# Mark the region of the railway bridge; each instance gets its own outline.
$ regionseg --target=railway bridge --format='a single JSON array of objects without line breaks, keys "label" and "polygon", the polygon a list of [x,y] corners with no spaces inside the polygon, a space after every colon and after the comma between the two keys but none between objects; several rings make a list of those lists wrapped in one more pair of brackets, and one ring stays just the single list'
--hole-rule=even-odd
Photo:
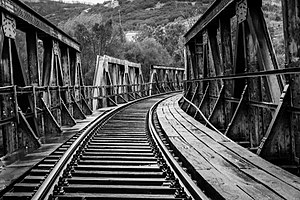
[{"label": "railway bridge", "polygon": [[[168,200],[175,199],[187,200],[192,199],[300,199],[300,188],[299,167],[300,151],[299,98],[300,4],[298,0],[281,0],[283,26],[285,64],[280,64],[274,49],[262,7],[265,0],[215,0],[185,35],[185,67],[181,68],[156,65],[150,68],[150,82],[144,82],[141,65],[105,55],[97,57],[93,85],[84,85],[79,43],[19,0],[1,0],[0,6],[1,17],[0,48],[0,200],[25,199],[43,200],[76,199]],[[20,51],[18,39],[24,42],[26,48]]]}]

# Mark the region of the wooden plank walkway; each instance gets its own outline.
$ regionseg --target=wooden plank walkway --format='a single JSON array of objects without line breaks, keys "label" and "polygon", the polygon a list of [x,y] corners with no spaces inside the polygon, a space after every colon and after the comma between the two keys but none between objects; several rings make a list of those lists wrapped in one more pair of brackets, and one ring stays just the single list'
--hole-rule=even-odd
[{"label": "wooden plank walkway", "polygon": [[284,199],[292,200],[300,199],[300,178],[272,164],[240,146],[223,135],[206,127],[187,114],[178,106],[178,101],[182,95],[177,95],[161,102],[157,108],[157,116],[162,127],[168,136],[172,144],[176,148],[192,167],[212,189],[212,192],[216,192],[226,199]]}]

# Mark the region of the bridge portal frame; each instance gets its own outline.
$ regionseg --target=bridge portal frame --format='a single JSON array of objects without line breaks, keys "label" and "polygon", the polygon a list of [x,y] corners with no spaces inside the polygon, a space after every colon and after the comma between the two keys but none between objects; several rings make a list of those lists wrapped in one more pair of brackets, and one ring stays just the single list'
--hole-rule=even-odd
[{"label": "bridge portal frame", "polygon": [[173,67],[160,65],[152,65],[150,69],[150,84],[151,82],[150,88],[151,94],[156,94],[162,92],[168,91],[179,90],[182,88],[182,82],[184,78],[185,70],[184,68]]},{"label": "bridge portal frame", "polygon": [[[279,66],[262,10],[262,1],[240,0],[220,0],[214,2],[208,9],[185,35],[186,66],[185,98],[198,107],[209,122],[230,138],[270,161],[291,170],[298,168],[300,155],[299,95],[299,48],[300,44],[299,33],[299,0],[283,0],[282,5],[284,24],[284,33],[286,41],[286,66]],[[204,121],[196,109],[186,101],[182,101],[181,108],[200,121]]]},{"label": "bridge portal frame", "polygon": [[[83,118],[91,112],[85,98],[84,84],[81,71],[80,44],[74,39],[37,13],[20,0],[0,0],[0,20],[1,24],[0,39],[0,52],[1,58],[0,67],[0,113],[1,155],[12,155],[17,152],[27,153],[39,147],[48,136],[60,134],[62,126],[66,125],[71,126],[76,123],[75,118]],[[18,34],[23,34],[25,38],[24,43],[25,48],[21,53],[19,50]],[[21,54],[26,57],[26,64],[21,61]]]},{"label": "bridge portal frame", "polygon": [[96,99],[93,99],[93,110],[103,107],[114,106],[121,103],[125,103],[129,101],[134,100],[146,96],[147,89],[146,91],[147,84],[144,84],[144,79],[142,74],[141,65],[140,63],[136,63],[130,62],[126,60],[118,59],[106,55],[102,56],[97,56],[96,68],[94,76],[93,85],[94,89],[93,91],[93,95]]}]

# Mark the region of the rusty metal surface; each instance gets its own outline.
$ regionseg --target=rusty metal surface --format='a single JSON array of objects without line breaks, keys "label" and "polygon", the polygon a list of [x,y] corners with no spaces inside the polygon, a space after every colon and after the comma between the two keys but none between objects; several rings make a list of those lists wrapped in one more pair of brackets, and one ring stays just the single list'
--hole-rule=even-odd
[{"label": "rusty metal surface", "polygon": [[[267,22],[264,11],[269,2],[260,0],[255,1],[247,0],[232,1],[226,0],[216,0],[190,30],[185,34],[186,42],[186,70],[187,78],[185,90],[185,96],[190,102],[197,103],[199,108],[205,117],[223,133],[239,144],[253,152],[259,153],[262,157],[299,175],[300,158],[299,93],[299,40],[299,15],[299,0],[282,0],[280,5],[273,5],[279,15],[282,10],[285,51],[285,63],[276,61],[282,58],[282,50],[280,56],[276,54]],[[201,121],[200,115],[196,113],[196,109],[184,102],[182,107],[191,115]],[[202,41],[200,45],[204,49],[198,53],[194,53],[198,50],[197,41]],[[205,87],[209,82],[209,88]],[[286,92],[286,97],[282,98]]]},{"label": "rusty metal surface", "polygon": [[61,30],[53,24],[44,18],[39,14],[29,7],[26,4],[19,0],[1,0],[0,3],[0,8],[6,12],[7,12],[13,16],[18,20],[24,21],[37,29],[54,38],[64,43],[70,47],[78,51],[80,51],[80,45],[77,41]]},{"label": "rusty metal surface", "polygon": [[184,36],[187,44],[199,31],[200,31],[206,27],[211,21],[217,18],[219,14],[229,7],[233,5],[238,0],[222,0],[220,1],[214,1],[214,2],[200,18],[191,28]]}]

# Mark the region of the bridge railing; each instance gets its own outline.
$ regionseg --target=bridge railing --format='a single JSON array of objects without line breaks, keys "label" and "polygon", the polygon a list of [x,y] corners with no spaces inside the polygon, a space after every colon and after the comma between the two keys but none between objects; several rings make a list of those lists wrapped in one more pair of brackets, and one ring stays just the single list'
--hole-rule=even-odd
[{"label": "bridge railing", "polygon": [[75,119],[83,119],[86,115],[91,113],[91,111],[84,101],[82,88],[74,88],[66,86],[69,85],[84,85],[83,81],[80,54],[80,44],[73,38],[33,10],[20,0],[5,0],[0,2],[1,13],[0,50],[1,48],[0,63],[1,63],[0,74],[0,157],[7,155],[13,156],[17,151],[22,152],[30,151],[41,145],[41,140],[47,140],[46,135],[56,135],[62,131],[61,126],[66,125],[73,125],[76,123]]},{"label": "bridge railing", "polygon": [[[239,74],[224,76],[209,77],[184,81],[184,95],[181,101],[181,108],[196,119],[205,125],[221,132],[236,142],[249,149],[261,156],[274,162],[278,160],[284,160],[291,166],[299,161],[297,153],[297,147],[299,143],[294,135],[298,130],[292,130],[298,122],[294,123],[294,118],[300,117],[299,107],[293,104],[291,98],[296,95],[290,85],[294,77],[299,76],[300,68],[296,68],[292,67],[283,69]],[[285,84],[280,89],[281,93],[277,96],[273,96],[268,87],[268,81],[270,77],[282,79]],[[258,84],[260,88],[257,88]]]},{"label": "bridge railing", "polygon": [[[153,89],[152,92],[157,92],[164,91],[165,87],[166,88],[170,90],[174,90],[182,82],[184,75],[185,69],[183,68],[174,67],[158,65],[152,65],[150,71],[150,82],[154,82],[163,81],[155,87],[151,88]],[[174,83],[175,84],[170,84],[170,83]]]},{"label": "bridge railing", "polygon": [[[0,118],[0,131],[6,130],[6,132],[15,132],[18,134],[6,134],[1,138],[3,142],[3,155],[10,154],[17,150],[21,150],[25,152],[29,152],[38,147],[53,136],[59,136],[62,131],[62,126],[72,126],[76,124],[76,119],[85,119],[87,115],[92,114],[93,103],[97,100],[97,108],[101,108],[107,106],[114,106],[118,104],[124,103],[151,95],[183,89],[183,85],[171,82],[154,82],[150,83],[123,85],[95,86],[49,86],[45,87],[31,86],[22,87],[14,86],[0,87],[0,99],[5,100],[5,104],[10,105],[14,110],[1,110],[2,114]],[[30,125],[31,120],[36,121],[35,126]],[[95,90],[99,91],[97,96],[93,95]],[[22,105],[32,105],[24,109]],[[20,99],[29,103],[20,103]],[[159,88],[152,92],[153,88]],[[17,142],[11,143],[12,140]]]},{"label": "bridge railing", "polygon": [[97,102],[96,108],[99,108],[107,106],[113,106],[121,103],[125,103],[130,101],[144,97],[167,92],[184,89],[182,83],[166,81],[162,81],[160,82],[153,82],[137,84],[121,85],[94,86],[85,86],[87,93],[91,94],[93,91],[97,90],[97,94],[101,94],[96,96],[90,96],[87,101],[92,103],[95,98]]},{"label": "bridge railing", "polygon": [[[93,99],[103,100],[105,99],[109,99],[117,104],[123,103],[146,96],[179,90],[183,89],[183,83],[179,84],[176,82],[170,82],[162,81],[160,82],[152,82],[139,84],[121,85],[95,86],[41,86],[43,87],[35,86],[25,86],[27,87],[12,86],[0,87],[0,98],[7,98],[7,104],[14,104],[15,111],[13,112],[6,113],[6,117],[0,117],[0,126],[9,124],[13,120],[19,121],[17,113],[21,111],[20,110],[17,97],[22,97],[22,95],[26,94],[31,96],[30,100],[33,105],[33,110],[28,107],[24,116],[36,116],[44,112],[46,106],[51,112],[57,109],[61,109],[62,104],[68,108],[77,104],[79,109],[83,110],[83,114],[90,114],[84,111],[87,107],[91,107]],[[98,96],[93,95],[93,90],[99,90],[100,92]],[[113,99],[119,97],[124,100],[120,102]],[[68,125],[63,123],[58,123],[61,125]],[[102,105],[97,108],[103,107]]]},{"label": "bridge railing", "polygon": [[[207,10],[198,20],[185,35],[185,79],[192,80],[185,83],[185,100],[181,107],[206,124],[210,123],[236,142],[250,149],[275,164],[283,165],[290,170],[300,169],[300,117],[299,113],[300,103],[299,87],[300,83],[299,70],[295,69],[299,66],[300,52],[298,47],[300,43],[299,36],[300,24],[295,22],[298,18],[299,8],[297,0],[281,1],[281,4],[273,4],[268,1],[234,0],[219,0],[213,2]],[[278,15],[278,19],[282,18],[282,34],[271,35],[269,20],[265,20],[265,12],[271,3],[273,9]],[[199,109],[207,120],[203,120],[195,110]],[[285,42],[277,41],[279,35]],[[276,45],[280,51],[275,51]]]}]

